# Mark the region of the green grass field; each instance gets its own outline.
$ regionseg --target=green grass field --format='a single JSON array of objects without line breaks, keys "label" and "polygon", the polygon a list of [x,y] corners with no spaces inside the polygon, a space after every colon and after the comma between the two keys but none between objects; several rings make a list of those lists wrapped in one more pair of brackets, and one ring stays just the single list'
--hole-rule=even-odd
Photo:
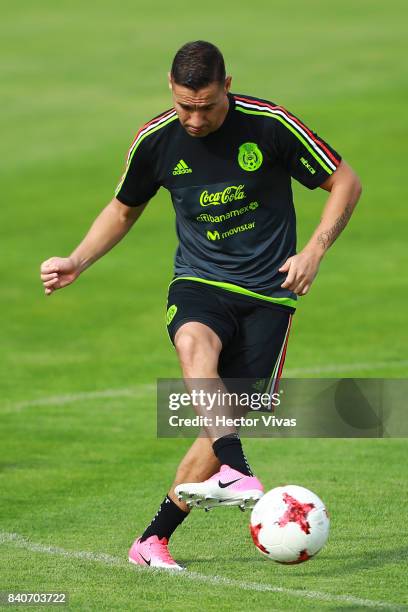
[{"label": "green grass field", "polygon": [[[137,569],[126,563],[128,545],[152,517],[172,480],[174,469],[189,441],[155,439],[155,380],[179,375],[178,364],[164,325],[166,294],[175,246],[174,217],[168,195],[161,191],[126,240],[69,288],[45,299],[39,281],[39,264],[50,255],[68,255],[112,194],[123,168],[124,155],[139,125],[171,105],[165,78],[173,54],[187,39],[206,38],[221,46],[234,81],[233,91],[265,97],[283,104],[320,132],[360,174],[365,192],[349,227],[328,255],[310,295],[302,299],[295,320],[286,363],[287,375],[406,377],[408,329],[404,304],[408,298],[406,232],[408,217],[404,198],[402,159],[406,83],[400,60],[406,53],[406,2],[346,1],[333,5],[317,0],[291,5],[261,1],[257,5],[208,2],[199,6],[181,3],[98,2],[23,0],[4,9],[0,26],[2,81],[2,218],[1,297],[3,316],[1,340],[0,517],[0,590],[68,591],[72,610],[207,610],[398,609],[407,604],[406,579],[408,543],[406,523],[406,440],[248,440],[246,447],[250,461],[268,488],[291,481],[313,489],[326,501],[333,520],[329,544],[315,560],[298,566],[284,567],[262,559],[249,540],[248,515],[231,508],[203,515],[196,510],[171,541],[175,557],[190,570],[180,577]],[[318,222],[325,194],[295,187],[300,247]]]}]

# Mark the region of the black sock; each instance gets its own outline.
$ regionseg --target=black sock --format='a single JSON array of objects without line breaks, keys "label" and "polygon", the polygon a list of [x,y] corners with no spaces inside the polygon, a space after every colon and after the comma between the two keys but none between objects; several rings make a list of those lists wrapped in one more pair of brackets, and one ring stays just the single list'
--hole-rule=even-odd
[{"label": "black sock", "polygon": [[247,476],[253,476],[253,475],[243,451],[241,441],[238,434],[230,434],[217,439],[213,444],[213,449],[216,456],[222,464],[225,464]]},{"label": "black sock", "polygon": [[159,539],[164,537],[168,540],[176,529],[183,521],[187,517],[188,513],[179,508],[168,496],[166,496],[154,518],[141,537],[141,542],[152,536],[157,535]]}]

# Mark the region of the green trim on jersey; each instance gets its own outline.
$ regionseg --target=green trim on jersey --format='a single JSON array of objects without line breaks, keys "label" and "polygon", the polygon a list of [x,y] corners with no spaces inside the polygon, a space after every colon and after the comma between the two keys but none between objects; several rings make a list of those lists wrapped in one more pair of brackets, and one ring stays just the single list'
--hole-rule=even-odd
[{"label": "green trim on jersey", "polygon": [[280,298],[267,296],[260,294],[230,283],[221,282],[204,279],[197,277],[181,276],[174,279],[169,285],[179,280],[190,280],[218,287],[223,289],[229,291],[245,295],[262,300],[293,308],[297,308],[297,301],[291,298],[285,297]]},{"label": "green trim on jersey", "polygon": [[251,110],[236,106],[234,110],[247,114],[269,117],[279,121],[297,137],[307,149],[309,152],[318,162],[329,175],[333,174],[333,170],[327,166],[324,162],[310,146],[304,138],[287,122],[280,116],[267,112]]},{"label": "green trim on jersey", "polygon": [[135,145],[131,155],[129,159],[124,173],[122,177],[120,182],[115,191],[115,196],[117,196],[125,180],[126,176],[131,164],[135,152],[146,137],[179,118],[177,114],[176,114],[165,121],[149,130],[141,137]]}]

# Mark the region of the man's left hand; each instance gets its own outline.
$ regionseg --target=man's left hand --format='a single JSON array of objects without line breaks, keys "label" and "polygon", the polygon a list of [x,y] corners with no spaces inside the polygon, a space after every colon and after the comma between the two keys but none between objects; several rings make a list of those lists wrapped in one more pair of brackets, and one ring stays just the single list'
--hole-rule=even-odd
[{"label": "man's left hand", "polygon": [[299,296],[302,296],[308,293],[312,283],[317,274],[321,260],[320,256],[313,252],[305,250],[287,259],[283,266],[279,267],[280,272],[287,273],[286,279],[281,287],[292,291]]}]

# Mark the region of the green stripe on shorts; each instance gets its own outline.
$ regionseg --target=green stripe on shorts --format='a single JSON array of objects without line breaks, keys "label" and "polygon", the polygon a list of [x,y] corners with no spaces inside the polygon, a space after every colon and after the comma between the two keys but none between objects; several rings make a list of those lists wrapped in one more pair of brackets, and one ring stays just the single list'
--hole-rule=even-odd
[{"label": "green stripe on shorts", "polygon": [[262,300],[293,308],[297,308],[297,301],[291,298],[285,297],[280,298],[267,296],[254,292],[236,285],[228,283],[204,279],[197,277],[185,276],[181,276],[174,279],[169,285],[179,280],[190,280],[218,287],[225,290],[245,295]]}]

